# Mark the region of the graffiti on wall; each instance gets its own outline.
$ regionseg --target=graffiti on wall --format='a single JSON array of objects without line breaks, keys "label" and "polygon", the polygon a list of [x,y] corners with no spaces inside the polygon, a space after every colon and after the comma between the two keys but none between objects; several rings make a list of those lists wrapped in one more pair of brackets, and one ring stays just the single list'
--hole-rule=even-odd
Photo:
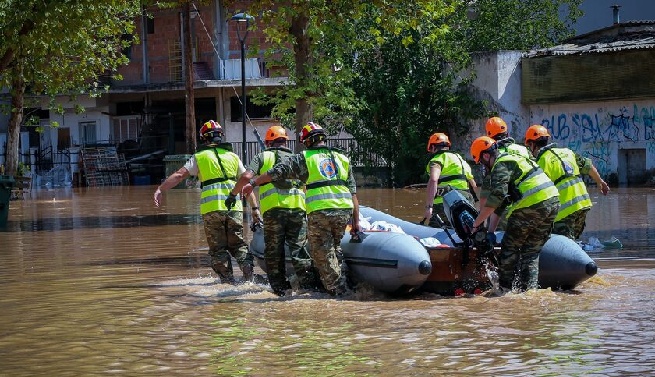
[{"label": "graffiti on wall", "polygon": [[553,140],[562,146],[566,146],[572,150],[584,156],[592,158],[597,168],[603,176],[617,171],[617,167],[612,166],[611,153],[618,151],[618,144],[622,144],[622,148],[630,148],[629,144],[640,143],[634,148],[643,148],[646,144],[647,158],[651,161],[655,160],[655,105],[642,105],[635,104],[614,109],[606,109],[600,108],[595,111],[563,113],[543,117],[541,124],[548,129]]}]

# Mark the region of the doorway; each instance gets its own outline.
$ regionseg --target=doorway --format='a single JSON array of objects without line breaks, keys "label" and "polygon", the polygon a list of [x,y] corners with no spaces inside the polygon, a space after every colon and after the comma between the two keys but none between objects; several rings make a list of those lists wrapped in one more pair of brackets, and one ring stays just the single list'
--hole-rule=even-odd
[{"label": "doorway", "polygon": [[641,184],[645,182],[646,162],[646,150],[645,149],[620,149],[619,152],[618,170],[619,174],[619,183],[628,185],[635,184]]}]

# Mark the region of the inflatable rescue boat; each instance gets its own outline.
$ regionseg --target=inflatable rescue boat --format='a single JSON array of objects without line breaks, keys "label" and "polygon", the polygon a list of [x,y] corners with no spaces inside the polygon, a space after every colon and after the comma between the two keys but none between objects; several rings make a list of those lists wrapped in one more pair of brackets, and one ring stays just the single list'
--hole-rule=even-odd
[{"label": "inflatable rescue boat", "polygon": [[[491,287],[490,272],[494,270],[487,260],[467,237],[478,211],[457,191],[451,191],[444,196],[444,207],[452,228],[434,228],[402,220],[369,207],[360,207],[361,216],[376,221],[384,221],[398,226],[406,233],[420,239],[437,239],[436,246],[426,246],[430,256],[432,270],[422,288],[422,290],[442,294],[474,293]],[[539,262],[539,287],[544,288],[570,290],[597,273],[597,265],[576,242],[562,235],[551,235],[541,250]],[[496,234],[497,243],[494,247],[497,252],[504,233],[499,230]]]},{"label": "inflatable rescue boat", "polygon": [[[363,282],[382,292],[397,294],[403,294],[419,290],[446,295],[481,292],[492,287],[493,266],[486,257],[482,255],[468,238],[468,229],[477,215],[477,210],[455,190],[444,195],[444,203],[452,228],[434,228],[406,221],[366,206],[360,206],[360,216],[371,222],[384,222],[400,228],[403,232],[396,232],[364,230],[360,235],[361,242],[352,242],[349,232],[345,231],[341,243],[343,257],[355,282]],[[541,250],[539,280],[540,288],[571,289],[597,273],[597,265],[576,242],[560,235],[552,235]],[[259,228],[254,231],[250,249],[258,265],[265,271],[263,229]],[[493,246],[497,249],[504,232],[496,232],[497,244]],[[287,262],[287,270],[292,271],[291,263]]]},{"label": "inflatable rescue boat", "polygon": [[[383,292],[397,294],[403,294],[418,290],[423,286],[432,270],[429,253],[421,243],[414,237],[408,234],[382,231],[365,231],[360,233],[360,242],[351,242],[351,236],[347,230],[341,241],[342,254],[352,278],[356,283],[365,282],[377,290]],[[250,248],[259,267],[266,271],[264,260],[264,246],[263,229],[259,228],[254,231]],[[287,265],[287,271],[293,269],[289,259]]]}]

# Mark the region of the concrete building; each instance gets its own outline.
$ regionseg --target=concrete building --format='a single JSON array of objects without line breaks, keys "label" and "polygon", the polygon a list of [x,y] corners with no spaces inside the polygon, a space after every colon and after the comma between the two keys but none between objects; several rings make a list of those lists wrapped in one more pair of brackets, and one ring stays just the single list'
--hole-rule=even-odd
[{"label": "concrete building", "polygon": [[[651,62],[655,56],[655,21],[617,23],[617,24],[573,38],[558,46],[526,53],[509,51],[478,56],[477,65],[478,78],[475,84],[489,101],[492,109],[497,111],[509,123],[511,136],[523,143],[525,130],[532,124],[541,124],[548,128],[554,141],[592,159],[602,176],[609,180],[623,184],[639,183],[652,178],[655,167],[655,79],[651,73]],[[483,126],[479,125],[476,136],[483,132]]]},{"label": "concrete building", "polygon": [[[511,51],[476,55],[477,86],[481,98],[487,100],[490,110],[499,113],[509,123],[511,136],[521,143],[528,125],[539,123],[549,128],[555,141],[593,159],[601,174],[607,178],[614,175],[620,183],[629,183],[643,179],[644,171],[655,168],[655,94],[648,63],[652,58],[655,22],[609,22],[628,19],[637,2],[645,17],[655,5],[635,0],[615,1],[621,6],[619,16],[602,0],[589,0],[582,4],[586,13],[576,27],[586,31],[586,19],[592,17],[603,28],[581,35],[553,48],[529,52]],[[182,15],[179,9],[162,10],[152,9],[151,16],[137,20],[137,32],[142,42],[129,49],[130,64],[121,69],[122,81],[106,80],[111,86],[110,93],[97,98],[81,97],[72,102],[67,96],[57,99],[65,110],[63,115],[48,111],[48,104],[44,101],[41,107],[27,110],[39,116],[45,132],[37,133],[32,130],[21,134],[21,150],[24,162],[48,167],[59,164],[69,167],[71,175],[78,170],[77,154],[81,146],[103,143],[134,147],[135,141],[139,153],[179,154],[184,152],[185,99]],[[237,4],[234,9],[225,9],[221,0],[212,0],[209,5],[194,9],[191,15],[191,30],[196,122],[196,130],[207,119],[216,119],[225,127],[227,140],[234,144],[236,152],[241,154],[242,128],[240,107],[241,85],[240,45],[235,22],[227,22],[247,1]],[[246,89],[284,85],[284,71],[268,66],[261,56],[246,58]],[[269,118],[269,109],[248,104],[247,149],[254,151],[258,148],[253,128],[261,134],[274,122]],[[260,32],[250,31],[246,44],[263,48],[267,46]],[[461,145],[465,151],[473,138],[483,133],[482,120]],[[6,120],[0,119],[0,164],[6,139]],[[152,183],[164,177],[164,171],[152,171]],[[86,110],[80,114],[76,109],[80,103]],[[50,127],[56,121],[59,127]]]},{"label": "concrete building", "polygon": [[[81,96],[72,100],[65,95],[56,100],[64,108],[64,115],[48,110],[47,98],[43,100],[40,108],[26,109],[27,113],[38,114],[43,131],[39,133],[31,127],[21,134],[21,158],[24,163],[36,164],[40,171],[54,166],[70,164],[71,174],[77,170],[77,154],[81,146],[99,144],[128,145],[142,153],[176,154],[184,153],[186,116],[185,99],[185,69],[183,24],[185,19],[181,9],[162,9],[154,8],[135,23],[140,42],[125,52],[131,62],[119,70],[122,80],[113,80],[108,76],[103,79],[110,87],[109,93],[98,97]],[[237,153],[241,154],[243,137],[241,109],[241,45],[237,27],[244,33],[244,24],[229,19],[244,8],[245,1],[236,3],[233,9],[226,9],[221,0],[212,0],[209,5],[193,7],[191,14],[191,30],[196,130],[209,119],[217,120],[225,128],[227,141],[232,142]],[[286,80],[285,73],[267,65],[260,55],[245,58],[246,90],[283,85]],[[246,143],[250,153],[259,149],[253,130],[257,129],[261,135],[274,123],[270,118],[270,108],[257,106],[248,101]],[[258,46],[262,52],[267,46],[260,30],[249,30],[245,46]],[[0,120],[0,165],[4,154],[8,116]],[[161,168],[154,173],[153,181],[157,181],[165,176]],[[84,107],[83,113],[78,111],[80,105]],[[51,127],[56,122],[59,127]]]}]

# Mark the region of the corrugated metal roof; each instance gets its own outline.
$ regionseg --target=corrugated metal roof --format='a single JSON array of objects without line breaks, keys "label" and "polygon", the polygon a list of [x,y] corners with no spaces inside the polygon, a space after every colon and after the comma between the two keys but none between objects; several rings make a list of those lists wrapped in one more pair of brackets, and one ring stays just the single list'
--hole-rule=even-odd
[{"label": "corrugated metal roof", "polygon": [[601,29],[574,37],[567,40],[562,44],[548,48],[533,50],[528,52],[523,56],[530,58],[544,56],[563,55],[579,55],[589,53],[600,53],[636,49],[648,49],[655,48],[655,21],[631,21],[613,25],[609,27]]}]

